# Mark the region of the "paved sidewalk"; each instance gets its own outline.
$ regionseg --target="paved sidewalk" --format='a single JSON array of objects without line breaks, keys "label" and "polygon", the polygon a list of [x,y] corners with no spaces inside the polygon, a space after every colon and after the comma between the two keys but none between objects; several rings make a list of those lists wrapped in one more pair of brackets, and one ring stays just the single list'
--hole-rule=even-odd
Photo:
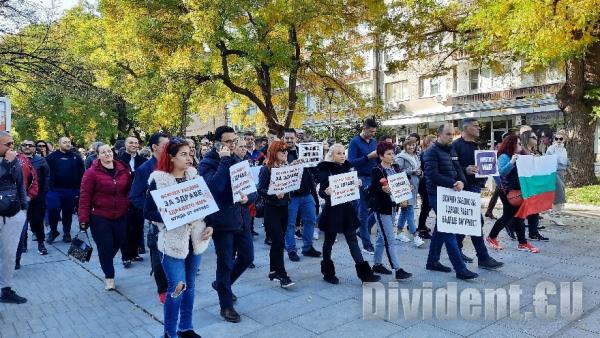
[{"label": "paved sidewalk", "polygon": [[[547,219],[541,222],[548,228],[542,232],[552,240],[547,243],[534,242],[542,250],[538,255],[516,251],[516,242],[510,241],[503,231],[500,238],[506,250],[490,254],[507,264],[498,272],[478,270],[475,263],[468,266],[481,275],[473,282],[458,281],[453,274],[435,273],[424,269],[428,248],[417,249],[406,243],[401,243],[399,251],[403,268],[414,274],[411,280],[400,282],[400,288],[422,288],[424,282],[431,282],[434,288],[446,286],[446,282],[457,282],[459,291],[465,288],[508,288],[508,284],[519,284],[524,291],[521,300],[522,311],[532,311],[534,285],[541,281],[563,282],[570,281],[583,281],[583,316],[571,321],[559,317],[554,319],[513,320],[509,318],[494,320],[362,320],[362,287],[355,274],[354,266],[342,236],[334,247],[334,257],[340,285],[327,284],[321,279],[319,259],[301,257],[299,264],[286,260],[286,269],[297,284],[292,290],[282,290],[276,283],[268,281],[268,246],[263,244],[264,232],[260,225],[256,229],[261,235],[255,241],[256,269],[248,270],[234,287],[234,293],[239,297],[236,308],[243,318],[240,324],[225,323],[219,316],[218,297],[210,286],[215,270],[215,255],[212,246],[203,257],[201,269],[198,275],[194,316],[196,331],[204,337],[309,337],[313,336],[336,337],[432,337],[489,336],[500,337],[531,336],[598,337],[600,333],[600,218],[590,214],[569,214],[565,219],[569,226],[561,227],[550,225]],[[79,264],[66,257],[67,245],[61,242],[48,247],[50,255],[40,257],[35,250],[36,243],[29,241],[30,251],[23,255],[21,270],[16,272],[15,281],[16,290],[30,301],[23,305],[0,304],[0,337],[160,337],[162,332],[162,307],[159,303],[150,272],[148,254],[144,255],[145,261],[125,270],[120,263],[120,253],[115,260],[117,292],[105,292],[97,256],[89,263]],[[470,240],[465,240],[465,254],[475,256]],[[450,265],[444,249],[441,262]],[[550,297],[550,303],[558,304],[557,297]],[[486,234],[492,223],[486,220]],[[322,239],[314,245],[320,250]],[[384,276],[382,280],[387,283],[391,278]],[[372,255],[365,258],[372,261]]]}]

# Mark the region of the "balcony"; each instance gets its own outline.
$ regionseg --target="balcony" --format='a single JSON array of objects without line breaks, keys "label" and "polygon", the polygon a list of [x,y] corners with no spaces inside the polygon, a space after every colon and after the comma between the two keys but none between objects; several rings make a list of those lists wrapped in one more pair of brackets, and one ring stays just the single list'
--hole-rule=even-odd
[{"label": "balcony", "polygon": [[501,100],[509,100],[526,98],[539,97],[549,95],[554,95],[559,91],[563,84],[548,84],[546,85],[536,86],[492,92],[459,96],[449,98],[449,105],[460,105],[481,102]]}]

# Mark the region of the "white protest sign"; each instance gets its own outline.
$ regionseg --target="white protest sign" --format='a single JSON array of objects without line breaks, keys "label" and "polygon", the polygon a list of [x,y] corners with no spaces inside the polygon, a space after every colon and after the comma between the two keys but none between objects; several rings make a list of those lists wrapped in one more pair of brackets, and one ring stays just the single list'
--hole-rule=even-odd
[{"label": "white protest sign", "polygon": [[257,191],[255,182],[252,175],[248,161],[243,161],[230,167],[230,175],[233,197],[233,202],[235,203],[241,200],[241,193],[248,195]]},{"label": "white protest sign", "polygon": [[437,186],[437,210],[436,214],[438,231],[442,232],[475,236],[482,236],[481,221],[481,198],[480,194],[466,191],[457,192],[452,189]]},{"label": "white protest sign", "polygon": [[271,169],[270,182],[268,192],[269,195],[275,195],[281,193],[285,193],[297,190],[300,188],[303,171],[304,167],[300,164],[292,165],[281,167]]},{"label": "white protest sign", "polygon": [[171,230],[180,226],[203,218],[218,211],[219,209],[210,191],[202,177],[199,177],[195,179],[160,189],[151,191],[151,195],[154,201],[157,206],[167,230]]},{"label": "white protest sign", "polygon": [[359,188],[357,183],[358,179],[356,170],[351,172],[329,176],[329,186],[331,189],[331,205],[333,206],[341,204],[347,202],[356,200],[360,198]]},{"label": "white protest sign", "polygon": [[255,167],[250,167],[250,169],[253,179],[256,184],[258,184],[259,180],[259,176],[262,166],[253,166]]},{"label": "white protest sign", "polygon": [[405,172],[401,172],[401,173],[390,175],[387,178],[388,184],[390,188],[391,192],[391,196],[392,200],[396,203],[400,203],[408,200],[412,198],[413,194],[410,183],[407,176]]},{"label": "white protest sign", "polygon": [[476,150],[474,155],[475,159],[475,164],[478,170],[474,177],[481,178],[499,175],[498,170],[498,164],[497,155],[496,151],[490,150]]},{"label": "white protest sign", "polygon": [[314,167],[323,160],[323,143],[319,142],[309,142],[307,143],[299,143],[298,145],[299,153],[298,151],[299,156],[298,159],[302,162],[305,167]]}]

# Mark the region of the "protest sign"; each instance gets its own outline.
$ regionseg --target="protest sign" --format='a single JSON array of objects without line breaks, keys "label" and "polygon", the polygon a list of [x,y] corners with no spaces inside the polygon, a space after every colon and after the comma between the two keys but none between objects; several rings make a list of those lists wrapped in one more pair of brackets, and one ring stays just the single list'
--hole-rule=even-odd
[{"label": "protest sign", "polygon": [[436,214],[438,231],[442,232],[475,236],[481,236],[481,199],[480,194],[466,191],[457,192],[452,189],[437,186],[437,210]]},{"label": "protest sign", "polygon": [[331,205],[333,206],[347,202],[356,200],[360,198],[359,188],[357,183],[358,179],[356,170],[351,172],[329,176],[329,186],[331,189]]},{"label": "protest sign", "polygon": [[270,182],[268,192],[269,195],[275,195],[281,193],[285,193],[297,190],[300,188],[303,171],[303,167],[300,163],[296,165],[292,165],[281,167],[271,169]]},{"label": "protest sign", "polygon": [[241,193],[248,195],[257,191],[255,182],[252,175],[248,161],[242,161],[230,167],[230,176],[232,188],[233,198],[233,202],[235,203],[241,200]]},{"label": "protest sign", "polygon": [[219,209],[210,191],[202,177],[199,177],[195,179],[160,189],[151,191],[151,195],[154,201],[157,206],[167,230],[171,230],[180,226],[203,218],[218,211]]},{"label": "protest sign", "polygon": [[408,200],[412,198],[413,194],[410,183],[407,176],[405,172],[401,172],[401,173],[390,175],[387,177],[389,188],[390,186],[392,200],[396,203],[400,203]]},{"label": "protest sign", "polygon": [[490,150],[475,150],[475,164],[478,170],[474,177],[478,178],[482,178],[492,176],[498,176],[498,164],[496,151]]},{"label": "protest sign", "polygon": [[306,143],[298,143],[299,154],[298,152],[299,157],[298,158],[302,163],[304,167],[314,167],[323,160],[323,143],[319,142],[310,142]]}]

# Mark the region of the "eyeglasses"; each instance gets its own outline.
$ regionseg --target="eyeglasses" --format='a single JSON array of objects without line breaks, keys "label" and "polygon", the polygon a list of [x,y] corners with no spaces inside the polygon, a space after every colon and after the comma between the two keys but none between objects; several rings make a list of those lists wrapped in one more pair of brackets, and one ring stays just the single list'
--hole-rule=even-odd
[{"label": "eyeglasses", "polygon": [[534,139],[536,140],[539,139],[535,136],[530,136],[530,139]]},{"label": "eyeglasses", "polygon": [[565,139],[562,137],[555,137],[555,140],[558,141],[562,141]]},{"label": "eyeglasses", "polygon": [[21,144],[21,147],[30,148],[35,147],[35,145],[33,144]]}]

